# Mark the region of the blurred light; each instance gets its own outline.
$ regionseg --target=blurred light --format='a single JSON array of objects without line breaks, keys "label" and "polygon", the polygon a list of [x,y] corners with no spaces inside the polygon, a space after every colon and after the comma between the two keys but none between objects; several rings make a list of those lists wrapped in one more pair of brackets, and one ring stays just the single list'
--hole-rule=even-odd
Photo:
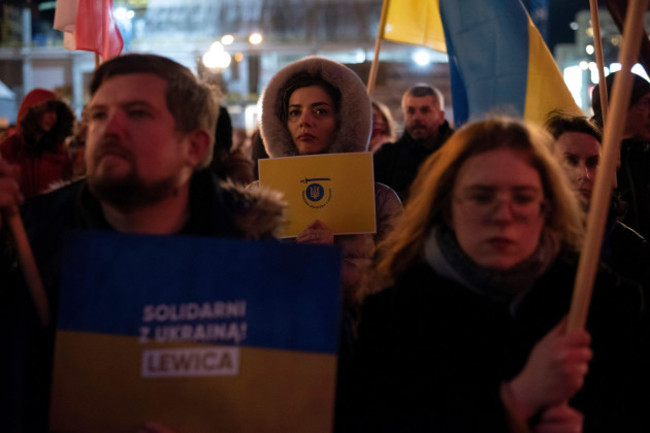
[{"label": "blurred light", "polygon": [[611,72],[615,72],[621,70],[621,64],[619,63],[614,63],[610,64],[610,70]]},{"label": "blurred light", "polygon": [[234,35],[230,34],[225,34],[227,35],[223,35],[221,39],[221,43],[224,45],[230,45],[233,43],[235,39]]},{"label": "blurred light", "polygon": [[577,22],[574,21],[569,24],[570,28],[575,31],[578,30],[579,27]]},{"label": "blurred light", "polygon": [[[582,66],[574,66],[568,67],[564,69],[563,74],[564,80],[574,99],[578,106],[582,107],[581,91],[582,89],[582,70],[583,70]],[[583,62],[586,64],[588,62]]]},{"label": "blurred light", "polygon": [[585,49],[587,54],[590,55],[594,54],[594,52],[595,50],[593,45],[589,44],[585,46]]},{"label": "blurred light", "polygon": [[580,69],[585,70],[587,70],[589,67],[589,63],[586,61],[580,61],[579,64]]},{"label": "blurred light", "polygon": [[364,50],[358,50],[356,55],[356,59],[358,63],[362,63],[365,62],[366,58],[366,55]]},{"label": "blurred light", "polygon": [[227,52],[223,51],[213,51],[211,50],[204,54],[202,58],[202,62],[207,68],[214,69],[225,69],[230,65],[231,61],[231,56]]},{"label": "blurred light", "polygon": [[631,71],[636,74],[643,77],[647,80],[650,80],[644,68],[641,64],[638,63],[633,66]]},{"label": "blurred light", "polygon": [[589,62],[589,67],[591,82],[597,84],[599,81],[599,72],[597,64],[594,62]]},{"label": "blurred light", "polygon": [[122,19],[120,20],[126,19],[127,14],[127,10],[123,7],[119,7],[114,10],[114,17],[117,19]]},{"label": "blurred light", "polygon": [[237,63],[241,62],[243,60],[244,56],[242,52],[237,52],[234,58]]},{"label": "blurred light", "polygon": [[421,49],[416,51],[412,54],[412,59],[417,65],[422,66],[427,66],[431,61],[431,57],[427,50]]},{"label": "blurred light", "polygon": [[224,51],[224,47],[222,43],[218,41],[214,41],[210,46],[209,51],[216,52],[222,52]]},{"label": "blurred light", "polygon": [[261,34],[259,33],[252,33],[249,37],[249,39],[248,39],[251,44],[256,45],[260,44],[263,40],[263,38]]},{"label": "blurred light", "polygon": [[38,10],[41,11],[51,10],[56,9],[56,1],[46,1],[48,2],[43,2],[38,5]]},{"label": "blurred light", "polygon": [[587,36],[592,37],[593,37],[593,29],[594,28],[590,27],[586,29],[586,32]]},{"label": "blurred light", "polygon": [[114,17],[118,20],[122,20],[122,21],[130,19],[134,17],[134,11],[130,10],[125,9],[127,8],[121,7],[117,7],[119,8],[114,9]]}]

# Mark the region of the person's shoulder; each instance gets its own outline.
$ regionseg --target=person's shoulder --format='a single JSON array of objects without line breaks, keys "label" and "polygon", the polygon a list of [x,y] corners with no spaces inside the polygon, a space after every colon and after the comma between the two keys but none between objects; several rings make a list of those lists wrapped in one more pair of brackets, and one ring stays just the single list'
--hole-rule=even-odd
[{"label": "person's shoulder", "polygon": [[445,120],[441,126],[439,128],[439,140],[442,144],[443,143],[452,136],[455,131],[451,126],[447,120]]},{"label": "person's shoulder", "polygon": [[393,154],[399,149],[398,145],[399,141],[394,142],[388,142],[383,144],[373,155],[373,159],[381,159]]},{"label": "person's shoulder", "polygon": [[248,186],[239,185],[229,181],[218,181],[218,187],[222,194],[224,203],[228,207],[227,211],[231,212],[235,225],[244,233],[247,238],[257,239],[277,237],[285,222],[285,214],[286,204],[281,193],[262,186],[257,181]]},{"label": "person's shoulder", "polygon": [[400,199],[398,195],[394,189],[383,183],[379,182],[375,182],[375,197],[378,207],[384,206],[388,206],[390,208],[397,208],[402,209],[402,204]]},{"label": "person's shoulder", "polygon": [[14,163],[18,153],[22,146],[22,140],[20,135],[16,132],[15,132],[4,138],[4,140],[0,141],[0,155],[11,163]]},{"label": "person's shoulder", "polygon": [[620,221],[616,221],[611,236],[623,242],[627,245],[634,246],[640,246],[645,245],[646,249],[648,244],[646,239],[639,233],[632,228]]},{"label": "person's shoulder", "polygon": [[23,211],[38,211],[42,210],[53,209],[53,211],[47,213],[51,215],[55,215],[54,210],[66,206],[72,206],[77,195],[80,189],[85,183],[85,179],[79,179],[72,181],[60,182],[53,184],[47,192],[32,197],[23,204]]},{"label": "person's shoulder", "polygon": [[393,306],[402,305],[416,305],[422,302],[422,297],[427,297],[431,295],[436,291],[431,289],[439,283],[444,284],[444,279],[441,279],[430,266],[423,262],[419,262],[414,264],[399,275],[391,285],[376,293],[369,295],[364,299],[364,304],[371,306],[392,304]]},{"label": "person's shoulder", "polygon": [[[643,289],[638,283],[621,275],[615,270],[601,262],[597,268],[594,283],[591,305],[591,311],[595,313],[602,313],[606,315],[609,310],[614,318],[628,315],[632,317],[640,315],[645,308],[645,303]],[[551,277],[547,282],[545,289],[561,291],[573,288],[579,264],[579,257],[577,253],[562,254],[548,273]],[[567,297],[573,292],[569,291]]]},{"label": "person's shoulder", "polygon": [[81,179],[67,184],[49,192],[34,196],[27,200],[21,207],[21,214],[25,226],[30,234],[30,238],[34,235],[41,234],[44,232],[63,230],[64,227],[70,227],[74,220],[77,210],[77,204],[81,188],[85,184],[85,180]]}]

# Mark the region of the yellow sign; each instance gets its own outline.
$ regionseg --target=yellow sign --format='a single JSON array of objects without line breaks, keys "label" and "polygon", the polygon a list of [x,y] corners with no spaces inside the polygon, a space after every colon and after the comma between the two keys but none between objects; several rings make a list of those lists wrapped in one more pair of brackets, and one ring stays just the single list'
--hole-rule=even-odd
[{"label": "yellow sign", "polygon": [[284,237],[295,237],[317,219],[323,222],[336,234],[375,233],[376,229],[375,221],[374,180],[371,153],[363,152],[289,157],[259,160],[260,184],[282,192],[289,205],[287,214],[289,222],[283,234]]}]

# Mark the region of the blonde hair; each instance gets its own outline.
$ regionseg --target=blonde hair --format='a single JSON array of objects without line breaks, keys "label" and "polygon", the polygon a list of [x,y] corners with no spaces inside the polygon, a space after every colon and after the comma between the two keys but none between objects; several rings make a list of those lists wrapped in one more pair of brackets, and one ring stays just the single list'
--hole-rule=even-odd
[{"label": "blonde hair", "polygon": [[372,107],[377,109],[383,118],[386,125],[386,131],[384,135],[388,137],[391,142],[396,140],[397,136],[395,122],[389,109],[386,105],[376,100],[371,100]]},{"label": "blonde hair", "polygon": [[394,229],[379,247],[380,255],[378,271],[384,280],[389,283],[410,266],[421,259],[421,254],[426,236],[434,225],[445,223],[445,216],[449,214],[451,207],[451,195],[460,169],[470,157],[499,148],[509,148],[527,155],[530,165],[539,172],[547,204],[543,234],[561,250],[579,250],[584,233],[581,209],[574,193],[560,166],[550,153],[548,143],[553,140],[548,133],[539,127],[508,118],[500,117],[469,124],[456,131],[448,141],[422,164],[410,191],[410,198]]}]

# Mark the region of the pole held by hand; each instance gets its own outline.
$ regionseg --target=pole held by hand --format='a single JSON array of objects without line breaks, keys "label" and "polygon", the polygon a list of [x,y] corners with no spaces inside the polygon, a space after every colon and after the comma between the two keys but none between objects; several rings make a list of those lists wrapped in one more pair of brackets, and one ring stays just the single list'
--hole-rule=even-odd
[{"label": "pole held by hand", "polygon": [[567,332],[571,332],[585,327],[603,239],[605,223],[608,213],[620,142],[626,121],[627,112],[633,83],[631,69],[637,60],[644,27],[644,14],[647,9],[649,0],[631,0],[627,12],[624,28],[622,48],[619,54],[619,61],[622,66],[614,81],[608,121],[605,125],[603,140],[603,154],[599,162],[587,223],[587,234],[582,249],[575,282],[571,306],[568,317]]}]

